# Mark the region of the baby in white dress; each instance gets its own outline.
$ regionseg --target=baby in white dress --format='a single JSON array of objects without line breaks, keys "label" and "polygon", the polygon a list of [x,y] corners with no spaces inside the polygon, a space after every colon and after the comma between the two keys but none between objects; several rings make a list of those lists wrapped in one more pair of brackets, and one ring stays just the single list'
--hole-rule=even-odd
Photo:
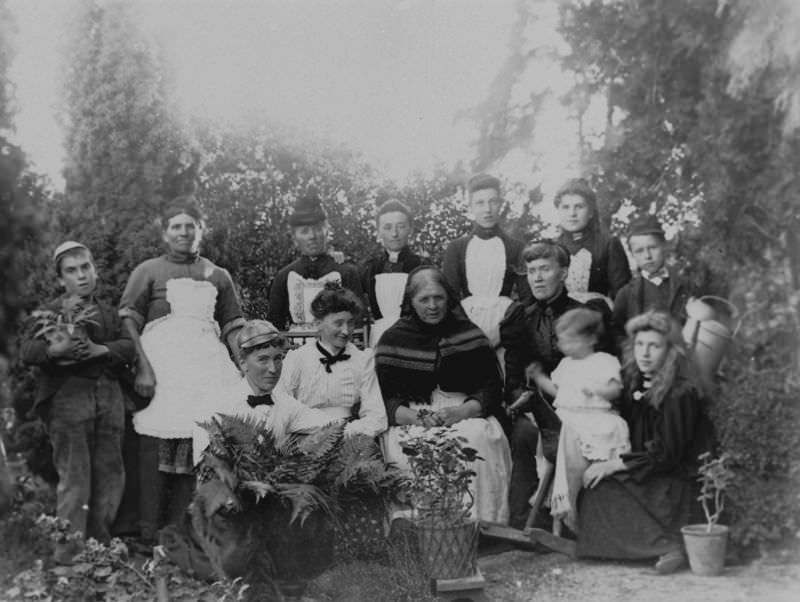
[{"label": "baby in white dress", "polygon": [[628,425],[614,410],[611,402],[622,392],[620,362],[611,354],[593,351],[602,333],[602,316],[597,312],[583,308],[567,311],[556,323],[559,350],[566,355],[548,378],[537,364],[532,365],[529,372],[541,390],[555,398],[554,405],[562,422],[551,503],[553,516],[564,519],[567,525],[575,530],[575,505],[584,472],[591,462],[608,460],[630,451]]}]

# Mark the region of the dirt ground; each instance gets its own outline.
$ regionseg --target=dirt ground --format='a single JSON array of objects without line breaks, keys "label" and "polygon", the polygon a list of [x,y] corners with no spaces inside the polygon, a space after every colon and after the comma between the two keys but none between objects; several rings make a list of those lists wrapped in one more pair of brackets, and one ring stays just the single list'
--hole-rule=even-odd
[{"label": "dirt ground", "polygon": [[693,575],[688,568],[670,576],[657,575],[651,565],[592,561],[576,561],[559,554],[542,554],[516,550],[480,557],[479,566],[487,582],[485,593],[492,602],[565,601],[620,602],[646,600],[650,602],[730,602],[747,601],[800,602],[800,564],[771,564],[757,561],[743,566],[727,567],[720,577],[701,577]]}]

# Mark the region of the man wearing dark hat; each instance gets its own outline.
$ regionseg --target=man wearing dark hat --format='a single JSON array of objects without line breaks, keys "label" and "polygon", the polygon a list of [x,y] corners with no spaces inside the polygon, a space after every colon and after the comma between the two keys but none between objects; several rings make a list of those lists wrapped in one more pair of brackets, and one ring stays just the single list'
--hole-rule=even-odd
[{"label": "man wearing dark hat", "polygon": [[295,243],[300,253],[300,257],[277,272],[271,286],[268,320],[280,328],[286,328],[288,324],[309,328],[313,320],[310,311],[310,303],[327,281],[335,281],[356,293],[359,297],[363,295],[357,268],[353,265],[336,262],[328,252],[328,222],[319,197],[315,192],[311,192],[297,200],[293,211],[289,217],[289,222]]},{"label": "man wearing dark hat", "polygon": [[[122,436],[124,425],[124,402],[117,376],[119,367],[136,359],[134,344],[121,328],[120,320],[114,308],[94,297],[97,276],[91,252],[80,242],[68,241],[57,247],[53,255],[54,268],[66,293],[46,306],[45,310],[63,315],[84,310],[91,312],[90,321],[73,331],[56,330],[42,334],[36,332],[39,325],[34,322],[20,348],[20,356],[25,363],[39,368],[39,385],[33,408],[45,421],[53,449],[53,459],[59,478],[57,497],[57,516],[70,521],[71,529],[102,541],[108,541],[110,528],[122,496],[125,477],[122,456]],[[69,563],[80,547],[80,542],[57,545],[56,561]]]},{"label": "man wearing dark hat", "polygon": [[667,246],[664,232],[659,220],[653,215],[647,214],[634,219],[631,223],[628,236],[628,245],[639,272],[633,279],[620,289],[615,298],[612,320],[612,325],[618,344],[625,340],[625,325],[630,318],[652,309],[667,311],[681,324],[686,320],[685,307],[690,295],[689,287],[687,281],[681,277],[675,269],[666,266]]}]

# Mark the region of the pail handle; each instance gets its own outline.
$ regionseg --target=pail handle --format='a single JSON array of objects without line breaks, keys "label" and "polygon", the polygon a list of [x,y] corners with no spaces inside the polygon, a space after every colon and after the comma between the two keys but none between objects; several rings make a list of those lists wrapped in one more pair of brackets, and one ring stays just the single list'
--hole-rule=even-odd
[{"label": "pail handle", "polygon": [[726,305],[732,310],[731,319],[736,320],[739,316],[739,308],[730,301],[728,299],[717,296],[711,295],[705,295],[698,298],[701,302],[702,300],[709,299],[721,302]]},{"label": "pail handle", "polygon": [[710,299],[724,303],[732,309],[731,320],[736,321],[736,327],[732,330],[731,339],[735,338],[742,325],[745,318],[752,310],[741,313],[740,312],[737,306],[727,299],[712,295],[706,295],[698,298],[699,300]]}]

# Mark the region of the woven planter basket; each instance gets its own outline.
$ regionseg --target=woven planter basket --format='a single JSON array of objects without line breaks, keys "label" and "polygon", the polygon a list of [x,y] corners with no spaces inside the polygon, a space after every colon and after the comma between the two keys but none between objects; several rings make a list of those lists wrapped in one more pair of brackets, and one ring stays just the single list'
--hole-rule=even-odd
[{"label": "woven planter basket", "polygon": [[455,579],[475,575],[477,568],[477,554],[479,534],[479,523],[475,520],[460,525],[452,526],[433,526],[422,523],[418,523],[416,527],[420,557],[423,565],[432,579]]}]

